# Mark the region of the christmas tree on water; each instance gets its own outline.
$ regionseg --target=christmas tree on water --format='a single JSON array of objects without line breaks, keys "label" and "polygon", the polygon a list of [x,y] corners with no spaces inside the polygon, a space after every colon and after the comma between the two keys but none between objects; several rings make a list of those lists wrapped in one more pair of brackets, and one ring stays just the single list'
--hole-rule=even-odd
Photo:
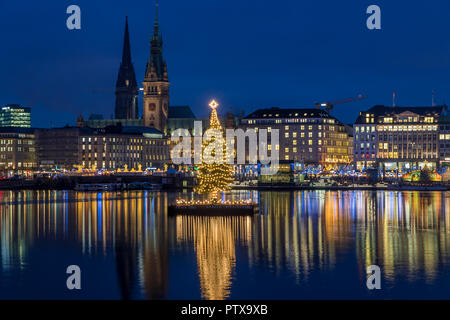
[{"label": "christmas tree on water", "polygon": [[[216,109],[218,106],[217,102],[213,100],[210,104],[212,111],[210,116],[209,129],[214,129],[221,133],[222,137],[222,141],[218,140],[221,145],[217,145],[215,137],[203,140],[202,147],[202,161],[198,168],[198,186],[196,190],[199,193],[208,195],[211,202],[219,202],[219,193],[230,190],[231,189],[230,185],[233,181],[233,167],[229,164],[226,147],[226,142],[223,134],[223,130],[218,118]],[[204,152],[206,148],[208,152]]]}]

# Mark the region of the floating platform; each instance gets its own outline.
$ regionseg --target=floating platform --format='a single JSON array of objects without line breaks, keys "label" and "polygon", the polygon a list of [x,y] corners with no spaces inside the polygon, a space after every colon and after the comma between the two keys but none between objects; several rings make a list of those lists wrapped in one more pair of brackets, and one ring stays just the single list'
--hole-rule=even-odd
[{"label": "floating platform", "polygon": [[212,216],[249,216],[253,215],[258,212],[258,205],[254,204],[231,205],[223,204],[195,204],[190,205],[173,205],[168,207],[168,216],[185,215]]}]

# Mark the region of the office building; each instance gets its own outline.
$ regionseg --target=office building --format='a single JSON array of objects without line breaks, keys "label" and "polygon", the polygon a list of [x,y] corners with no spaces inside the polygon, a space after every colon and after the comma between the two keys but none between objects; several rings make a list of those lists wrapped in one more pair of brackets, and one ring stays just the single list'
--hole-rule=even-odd
[{"label": "office building", "polygon": [[10,127],[31,128],[31,108],[27,107],[22,107],[16,104],[13,104],[4,106],[0,110],[0,127]]},{"label": "office building", "polygon": [[4,177],[9,177],[15,174],[28,176],[32,176],[33,171],[37,169],[37,158],[35,142],[35,134],[34,129],[28,128],[15,128],[10,127],[6,128],[0,128],[0,175]]},{"label": "office building", "polygon": [[334,168],[351,165],[352,161],[351,145],[347,127],[337,119],[331,116],[328,112],[318,109],[306,109],[300,108],[288,109],[273,108],[269,109],[260,109],[243,118],[240,127],[245,130],[251,128],[256,130],[267,129],[269,139],[271,130],[275,129],[279,129],[279,143],[268,141],[268,151],[275,149],[279,152],[280,160],[307,165],[317,166],[329,168]]},{"label": "office building", "polygon": [[446,112],[446,106],[426,107],[390,107],[377,105],[367,111],[361,112],[354,126],[354,153],[355,165],[356,169],[373,168],[379,168],[383,170],[403,172],[412,169],[421,169],[426,166],[432,169],[437,167],[439,163],[439,117]]}]

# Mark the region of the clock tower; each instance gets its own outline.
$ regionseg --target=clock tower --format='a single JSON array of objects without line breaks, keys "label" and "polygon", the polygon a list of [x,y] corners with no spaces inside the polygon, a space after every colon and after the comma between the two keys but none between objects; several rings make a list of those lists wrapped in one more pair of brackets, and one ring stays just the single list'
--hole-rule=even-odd
[{"label": "clock tower", "polygon": [[163,42],[159,31],[158,14],[158,4],[156,4],[156,13],[153,34],[150,43],[150,57],[147,63],[143,85],[144,90],[143,103],[143,120],[144,126],[155,128],[165,133],[166,131],[169,103],[169,82],[167,69],[167,65],[163,58],[162,49]]}]

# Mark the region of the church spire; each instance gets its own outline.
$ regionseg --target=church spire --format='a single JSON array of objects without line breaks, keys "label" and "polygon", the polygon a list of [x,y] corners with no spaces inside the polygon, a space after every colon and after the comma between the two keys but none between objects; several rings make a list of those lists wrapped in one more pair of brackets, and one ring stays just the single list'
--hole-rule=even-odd
[{"label": "church spire", "polygon": [[155,7],[155,15],[154,30],[154,34],[155,36],[159,35],[159,28],[158,13],[158,9],[159,5],[157,0],[156,0]]},{"label": "church spire", "polygon": [[132,64],[131,59],[131,52],[129,36],[128,21],[128,16],[126,16],[125,30],[124,37],[123,49],[122,60],[122,64],[125,65],[130,65]]},{"label": "church spire", "polygon": [[132,63],[130,41],[128,23],[128,17],[126,17],[122,59],[116,84],[116,94],[115,117],[117,119],[138,119],[138,107],[137,102],[138,88],[134,68]]}]

